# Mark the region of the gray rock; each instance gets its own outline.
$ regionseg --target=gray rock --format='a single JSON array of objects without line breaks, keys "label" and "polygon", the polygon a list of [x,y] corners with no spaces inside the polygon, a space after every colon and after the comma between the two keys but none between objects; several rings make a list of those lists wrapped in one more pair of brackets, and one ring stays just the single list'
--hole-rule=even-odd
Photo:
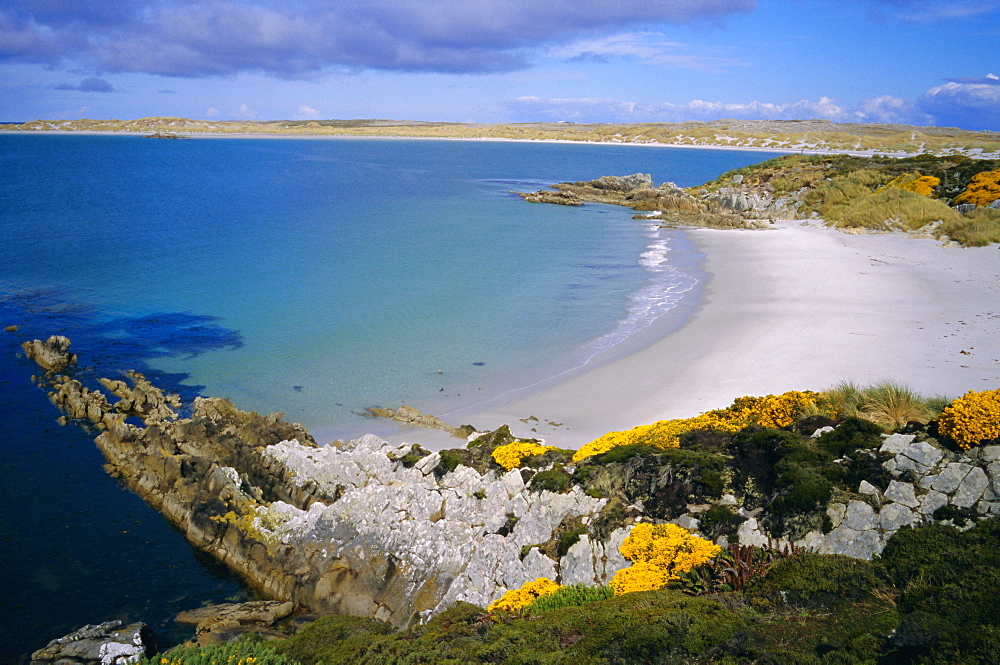
[{"label": "gray rock", "polygon": [[847,507],[845,504],[837,503],[830,503],[827,508],[827,515],[830,517],[832,525],[835,528],[841,525],[846,515]]},{"label": "gray rock", "polygon": [[912,524],[918,520],[918,518],[909,507],[898,503],[890,503],[883,506],[879,514],[878,525],[882,530],[891,531],[897,530],[903,526]]},{"label": "gray rock", "polygon": [[[560,576],[559,580],[562,585],[583,584],[594,586],[601,584],[596,569],[596,558],[594,549],[587,535],[582,535],[579,541],[570,548],[560,562]],[[593,545],[600,545],[600,543],[594,543]]]},{"label": "gray rock", "polygon": [[857,558],[870,560],[873,555],[881,551],[883,543],[878,533],[873,530],[855,530],[844,525],[833,530],[828,534],[819,552],[825,554],[841,554]]},{"label": "gray rock", "polygon": [[700,524],[700,520],[690,515],[685,514],[671,521],[672,523],[682,527],[690,531],[698,531]]},{"label": "gray rock", "polygon": [[943,457],[943,452],[925,441],[910,443],[901,453],[896,456],[897,471],[911,470],[920,475],[924,475],[934,468]]},{"label": "gray rock", "polygon": [[874,485],[863,479],[859,485],[858,493],[864,495],[868,495],[876,497],[880,496],[880,491]]},{"label": "gray rock", "polygon": [[879,450],[884,453],[897,454],[901,452],[914,441],[915,435],[892,434],[885,438],[882,445]]},{"label": "gray rock", "polygon": [[827,426],[816,429],[811,436],[811,438],[818,438],[824,434],[828,432],[834,431],[834,427],[830,426]]},{"label": "gray rock", "polygon": [[973,467],[966,477],[964,478],[952,497],[951,503],[957,506],[968,508],[976,504],[989,486],[989,479],[985,471],[979,467]]},{"label": "gray rock", "polygon": [[919,504],[912,484],[891,480],[884,494],[886,500],[896,502],[912,508],[916,508]]},{"label": "gray rock", "polygon": [[1000,461],[993,461],[987,467],[987,472],[992,490],[996,494],[1000,495]]},{"label": "gray rock", "polygon": [[901,473],[902,470],[898,468],[897,457],[893,457],[885,461],[882,465],[885,470],[894,477],[898,477]]},{"label": "gray rock", "polygon": [[414,464],[414,468],[421,472],[425,476],[433,472],[433,470],[440,462],[441,457],[439,452],[432,452],[431,454],[424,457],[419,460]]},{"label": "gray rock", "polygon": [[984,446],[978,449],[978,458],[984,462],[988,463],[1000,461],[1000,445],[995,445],[991,446]]},{"label": "gray rock", "polygon": [[931,484],[931,489],[947,494],[953,493],[960,485],[972,469],[971,465],[959,463],[951,463],[946,465],[937,475],[935,479]]},{"label": "gray rock", "polygon": [[54,664],[60,665],[125,665],[136,662],[141,658],[151,656],[156,652],[155,641],[152,632],[146,624],[139,622],[124,626],[118,620],[95,625],[88,625],[63,637],[52,641],[45,647],[33,653],[30,661],[31,665]]},{"label": "gray rock", "polygon": [[939,508],[948,504],[948,496],[942,493],[934,491],[930,491],[924,496],[918,511],[924,516],[929,517]]},{"label": "gray rock", "polygon": [[852,500],[848,504],[842,526],[854,530],[860,531],[869,530],[875,528],[877,520],[874,509],[869,504],[862,501]]},{"label": "gray rock", "polygon": [[523,562],[525,571],[525,576],[527,581],[532,581],[539,578],[544,577],[554,581],[558,579],[556,564],[553,560],[546,556],[537,548],[532,548],[525,557]]},{"label": "gray rock", "polygon": [[768,544],[768,539],[761,531],[758,523],[755,518],[749,518],[741,524],[737,531],[737,540],[741,545],[763,547]]}]

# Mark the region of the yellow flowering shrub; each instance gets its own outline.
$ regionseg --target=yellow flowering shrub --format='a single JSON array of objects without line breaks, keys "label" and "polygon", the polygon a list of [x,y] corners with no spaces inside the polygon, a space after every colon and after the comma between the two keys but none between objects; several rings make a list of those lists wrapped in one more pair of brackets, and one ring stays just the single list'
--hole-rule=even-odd
[{"label": "yellow flowering shrub", "polygon": [[1000,169],[980,173],[972,177],[965,190],[952,200],[952,204],[970,203],[980,206],[987,206],[994,201],[1000,198]]},{"label": "yellow flowering shrub", "polygon": [[527,583],[518,589],[508,591],[500,598],[490,604],[487,608],[487,612],[515,612],[531,604],[536,599],[553,593],[561,588],[559,584],[543,577]]},{"label": "yellow flowering shrub", "polygon": [[500,465],[509,470],[518,467],[523,459],[530,456],[542,454],[556,448],[553,446],[545,446],[537,443],[525,441],[515,441],[506,445],[500,446],[493,450],[492,455],[493,459]]},{"label": "yellow flowering shrub", "polygon": [[736,399],[729,408],[708,413],[722,420],[737,431],[748,425],[755,424],[765,427],[786,427],[794,423],[804,408],[816,404],[819,395],[811,391],[789,391],[779,395],[769,395],[762,397],[741,397]]},{"label": "yellow flowering shrub", "polygon": [[878,190],[880,192],[890,187],[895,187],[920,194],[924,196],[931,196],[935,187],[940,184],[940,178],[932,176],[924,176],[913,174],[904,174],[890,181],[890,182]]},{"label": "yellow flowering shrub", "polygon": [[685,572],[713,558],[721,551],[721,547],[707,540],[694,535],[682,527],[674,524],[658,524],[640,523],[635,526],[620,547],[621,554],[634,563],[631,567],[618,571],[609,584],[616,595],[662,588]]},{"label": "yellow flowering shrub", "polygon": [[698,429],[713,429],[726,432],[736,432],[751,424],[757,424],[767,427],[785,427],[793,423],[803,408],[816,403],[818,394],[808,391],[790,391],[779,395],[769,395],[762,397],[741,397],[736,399],[730,407],[709,412],[692,418],[665,420],[623,431],[610,432],[586,444],[574,454],[573,461],[579,461],[590,456],[604,453],[616,447],[633,444],[643,444],[664,449],[679,447],[679,437],[686,432]]},{"label": "yellow flowering shrub", "polygon": [[1000,389],[996,390],[979,392],[970,391],[965,395],[955,400],[941,412],[938,423],[940,433],[954,440],[962,449],[967,450],[973,446],[988,441],[1000,438]]}]

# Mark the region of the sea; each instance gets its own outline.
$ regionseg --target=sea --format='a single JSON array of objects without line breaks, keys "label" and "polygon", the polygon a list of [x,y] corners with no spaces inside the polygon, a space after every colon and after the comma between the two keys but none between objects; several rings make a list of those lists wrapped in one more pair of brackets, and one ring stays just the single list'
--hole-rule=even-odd
[{"label": "sea", "polygon": [[85,380],[137,370],[190,403],[196,395],[226,396],[242,409],[283,413],[327,442],[392,428],[365,415],[367,407],[410,405],[438,415],[465,410],[612,355],[679,306],[697,300],[703,283],[698,254],[683,232],[633,218],[632,210],[606,205],[571,207],[525,203],[515,192],[539,190],[553,183],[640,172],[691,187],[732,169],[769,159],[774,153],[593,144],[405,139],[202,138],[158,141],[137,136],[0,133],[0,590],[0,662],[21,663],[50,640],[83,626],[113,619],[148,622],[166,647],[191,635],[171,619],[178,611],[251,597],[240,581],[196,551],[155,512],[104,472],[102,458],[86,431],[56,424],[58,413],[30,378],[39,371],[20,352],[23,341],[58,334],[69,336]]}]

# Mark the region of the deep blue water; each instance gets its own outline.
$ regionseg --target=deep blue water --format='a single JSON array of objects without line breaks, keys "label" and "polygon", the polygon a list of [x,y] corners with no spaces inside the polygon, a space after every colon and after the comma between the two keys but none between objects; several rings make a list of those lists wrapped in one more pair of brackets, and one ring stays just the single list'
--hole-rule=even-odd
[{"label": "deep blue water", "polygon": [[57,412],[29,379],[35,369],[17,353],[23,340],[66,333],[80,357],[84,379],[137,368],[189,400],[199,393],[229,397],[241,408],[282,412],[313,430],[345,438],[373,428],[358,412],[368,406],[410,404],[441,414],[568,369],[624,340],[670,308],[699,278],[674,266],[691,263],[691,250],[680,232],[652,230],[623,209],[605,206],[563,207],[526,204],[509,191],[538,189],[549,183],[642,171],[687,187],[771,155],[760,153],[586,145],[400,140],[213,139],[165,142],[125,136],[0,135],[0,232],[0,326],[18,325],[17,332],[0,332],[0,414],[4,422],[0,507],[0,617],[0,660],[11,662],[80,625],[115,618],[146,620],[169,641],[181,638],[169,618],[179,610],[240,596],[238,582],[204,564],[158,515],[104,474],[100,455],[86,434],[54,424]]}]

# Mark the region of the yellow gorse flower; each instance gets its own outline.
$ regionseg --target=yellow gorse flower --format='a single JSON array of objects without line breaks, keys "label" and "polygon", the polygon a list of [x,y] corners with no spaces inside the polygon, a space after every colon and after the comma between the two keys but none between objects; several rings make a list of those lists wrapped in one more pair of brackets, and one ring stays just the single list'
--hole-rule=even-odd
[{"label": "yellow gorse flower", "polygon": [[932,176],[924,176],[908,173],[900,176],[894,179],[878,190],[880,192],[891,187],[894,187],[926,196],[931,196],[935,187],[940,184],[940,178]]},{"label": "yellow gorse flower", "polygon": [[497,611],[508,612],[515,612],[529,605],[536,599],[553,593],[561,588],[559,584],[547,578],[542,577],[527,583],[518,589],[508,591],[500,598],[489,605],[486,610],[492,613]]},{"label": "yellow gorse flower", "polygon": [[987,206],[994,201],[1000,198],[1000,169],[980,173],[972,177],[965,190],[953,199],[952,204],[970,203],[979,206]]},{"label": "yellow gorse flower", "polygon": [[790,391],[779,395],[769,395],[762,397],[741,397],[736,399],[731,406],[724,409],[711,411],[693,418],[665,420],[624,431],[610,432],[585,445],[573,455],[573,461],[579,461],[590,456],[600,454],[622,445],[643,444],[664,449],[679,447],[680,436],[686,432],[699,429],[712,429],[727,432],[736,432],[751,424],[756,424],[767,427],[786,427],[794,422],[804,407],[816,404],[817,394],[809,391]]},{"label": "yellow gorse flower", "polygon": [[721,551],[721,547],[707,540],[694,535],[682,527],[674,524],[658,524],[641,523],[636,525],[620,547],[621,554],[634,563],[631,567],[618,571],[609,584],[616,595],[662,588],[685,572],[711,559]]},{"label": "yellow gorse flower", "polygon": [[988,441],[1000,438],[1000,389],[996,390],[979,392],[970,391],[965,395],[955,400],[943,410],[938,420],[939,432],[952,439],[964,450],[968,450],[973,446]]},{"label": "yellow gorse flower", "polygon": [[556,448],[553,446],[547,446],[533,442],[523,441],[514,441],[512,443],[500,446],[493,450],[492,455],[493,459],[500,465],[509,470],[518,467],[523,459],[530,456],[542,454]]}]

